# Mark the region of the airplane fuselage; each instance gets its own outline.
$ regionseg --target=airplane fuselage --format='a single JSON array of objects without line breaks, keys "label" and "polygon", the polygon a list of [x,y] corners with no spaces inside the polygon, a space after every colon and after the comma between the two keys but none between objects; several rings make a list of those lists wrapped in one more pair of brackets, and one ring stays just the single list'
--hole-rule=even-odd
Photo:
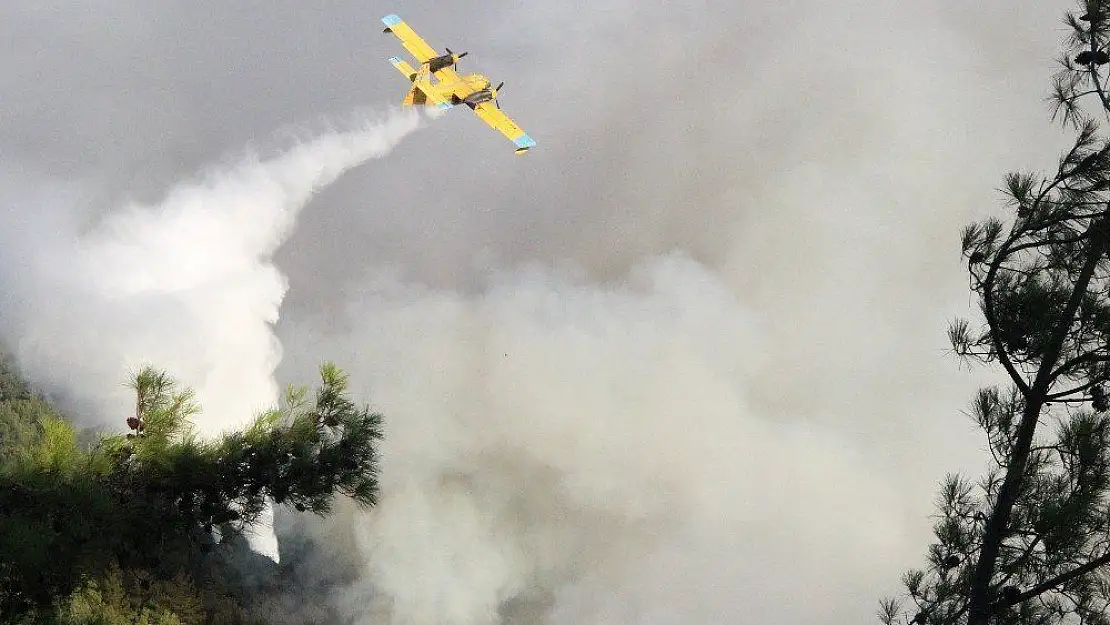
[{"label": "airplane fuselage", "polygon": [[495,94],[490,90],[491,82],[487,77],[480,74],[471,74],[460,77],[458,81],[448,82],[442,81],[435,85],[447,100],[454,104],[459,104],[465,102],[469,104],[475,104],[492,99]]},{"label": "airplane fuselage", "polygon": [[[409,74],[409,80],[414,83],[413,88],[404,100],[404,104],[417,105],[424,105],[430,98],[443,100],[446,105],[452,106],[465,103],[472,107],[484,102],[493,100],[497,96],[497,91],[491,88],[491,82],[488,77],[480,74],[473,74],[461,76],[454,80],[438,80],[434,82],[428,82],[422,87],[418,82],[418,73]],[[430,89],[433,93],[422,93]]]}]

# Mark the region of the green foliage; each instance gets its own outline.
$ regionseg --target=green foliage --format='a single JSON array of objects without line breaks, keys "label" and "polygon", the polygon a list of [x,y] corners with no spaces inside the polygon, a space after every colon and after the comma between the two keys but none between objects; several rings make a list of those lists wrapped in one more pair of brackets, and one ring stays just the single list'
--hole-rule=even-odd
[{"label": "green foliage", "polygon": [[132,624],[157,625],[205,625],[205,612],[201,597],[187,577],[180,574],[169,580],[156,579],[145,571],[131,571],[125,576],[118,567],[111,567],[105,576],[85,583],[60,604],[52,616],[58,625],[128,625]]},{"label": "green foliage", "polygon": [[228,585],[229,580],[218,575],[209,577],[203,587],[198,587],[188,575],[180,573],[168,578],[160,578],[149,571],[137,569],[123,570],[113,564],[100,577],[84,579],[68,596],[58,597],[49,609],[19,615],[12,625],[264,625],[264,621],[246,615],[251,607],[240,597],[234,597],[214,587]]},{"label": "green foliage", "polygon": [[42,421],[60,417],[50,404],[32,393],[30,388],[17,374],[14,368],[6,356],[0,351],[0,466],[10,463],[42,434]]},{"label": "green foliage", "polygon": [[133,377],[137,411],[128,421],[130,434],[106,436],[91,450],[81,450],[75,430],[59,417],[40,417],[41,434],[0,469],[0,616],[47,614],[59,596],[70,596],[67,611],[77,622],[112,623],[128,614],[151,623],[192,622],[188,612],[164,602],[148,609],[121,605],[111,570],[118,564],[124,571],[143,571],[158,583],[183,574],[212,574],[211,564],[246,527],[257,521],[268,500],[321,514],[328,513],[336,496],[348,496],[364,507],[375,503],[378,471],[377,443],[381,438],[381,417],[347,398],[347,377],[331,363],[320,368],[322,382],[310,405],[307,389],[289,388],[280,406],[259,416],[246,430],[203,441],[193,433],[189,418],[199,410],[189,389],[181,390],[168,375],[147,367]]}]

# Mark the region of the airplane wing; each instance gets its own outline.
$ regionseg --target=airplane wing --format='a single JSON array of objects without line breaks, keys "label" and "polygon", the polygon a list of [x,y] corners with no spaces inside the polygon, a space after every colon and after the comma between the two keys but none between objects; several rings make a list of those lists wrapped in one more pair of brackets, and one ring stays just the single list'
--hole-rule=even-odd
[{"label": "airplane wing", "polygon": [[[421,64],[438,55],[438,53],[405,22],[395,15],[391,14],[381,20],[387,27],[385,32],[391,32],[399,38],[403,45]],[[447,67],[435,72],[434,76],[440,81],[446,83],[456,83],[460,82],[460,77],[452,67]]]},{"label": "airplane wing", "polygon": [[381,19],[386,26],[385,32],[392,32],[401,42],[404,47],[416,58],[419,63],[423,63],[438,55],[436,51],[414,31],[411,27],[395,14],[390,14]]},{"label": "airplane wing", "polygon": [[491,101],[487,101],[476,105],[473,109],[478,116],[490,126],[499,131],[516,145],[518,154],[522,154],[537,144],[534,140],[518,126]]}]

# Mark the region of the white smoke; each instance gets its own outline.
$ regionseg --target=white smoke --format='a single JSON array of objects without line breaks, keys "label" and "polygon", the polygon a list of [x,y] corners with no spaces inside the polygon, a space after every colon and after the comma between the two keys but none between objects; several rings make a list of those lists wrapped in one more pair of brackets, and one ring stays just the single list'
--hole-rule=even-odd
[{"label": "white smoke", "polygon": [[[439,291],[384,274],[353,295],[343,322],[302,323],[281,332],[288,347],[300,354],[318,350],[339,360],[386,418],[381,504],[373,511],[319,530],[328,542],[347,535],[361,554],[362,580],[335,598],[359,623],[399,625],[529,623],[732,622],[746,613],[744,603],[708,604],[702,588],[706,562],[720,563],[722,581],[769,585],[847,574],[855,566],[854,553],[894,553],[902,507],[894,491],[843,438],[811,423],[790,427],[763,419],[749,408],[744,383],[764,358],[759,321],[709,269],[679,254],[646,260],[617,286],[592,284],[572,270],[533,268],[495,274],[479,294]],[[830,562],[820,571],[790,570],[790,577],[766,577],[768,552],[785,561],[826,554]],[[809,602],[782,607],[792,622],[818,616]],[[748,543],[749,536],[795,535],[772,546]],[[831,545],[813,529],[813,514],[823,516],[822,531],[838,537]],[[869,510],[868,523],[860,523],[849,510]]]},{"label": "white smoke", "polygon": [[[196,422],[203,435],[241,426],[278,399],[274,373],[283,352],[272,330],[287,288],[285,277],[272,263],[273,255],[290,234],[300,211],[315,193],[355,166],[384,155],[420,124],[416,111],[395,111],[381,119],[364,118],[345,131],[334,130],[304,141],[267,159],[253,153],[174,187],[155,205],[127,203],[110,212],[88,232],[79,229],[80,195],[50,188],[5,202],[0,246],[8,257],[0,271],[12,271],[0,281],[10,289],[0,323],[21,367],[38,383],[63,395],[82,412],[74,416],[84,425],[109,423],[120,427],[132,400],[121,382],[145,363],[161,367],[195,390],[204,410]],[[272,536],[264,550],[276,556]]]}]

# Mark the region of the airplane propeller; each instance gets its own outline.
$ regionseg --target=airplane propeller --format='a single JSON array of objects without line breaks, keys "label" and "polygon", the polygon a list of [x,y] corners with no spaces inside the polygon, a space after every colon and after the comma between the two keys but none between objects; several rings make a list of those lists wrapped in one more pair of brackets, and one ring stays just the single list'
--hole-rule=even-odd
[{"label": "airplane propeller", "polygon": [[505,83],[503,81],[493,90],[494,95],[493,99],[495,104],[498,109],[500,109],[500,105],[498,99],[497,101],[497,96]]},{"label": "airplane propeller", "polygon": [[[456,60],[455,65],[457,68],[457,61],[462,58],[466,56],[467,56],[468,52],[463,52],[459,54],[458,53]],[[446,51],[448,55],[454,55],[450,48],[446,48]]]}]

